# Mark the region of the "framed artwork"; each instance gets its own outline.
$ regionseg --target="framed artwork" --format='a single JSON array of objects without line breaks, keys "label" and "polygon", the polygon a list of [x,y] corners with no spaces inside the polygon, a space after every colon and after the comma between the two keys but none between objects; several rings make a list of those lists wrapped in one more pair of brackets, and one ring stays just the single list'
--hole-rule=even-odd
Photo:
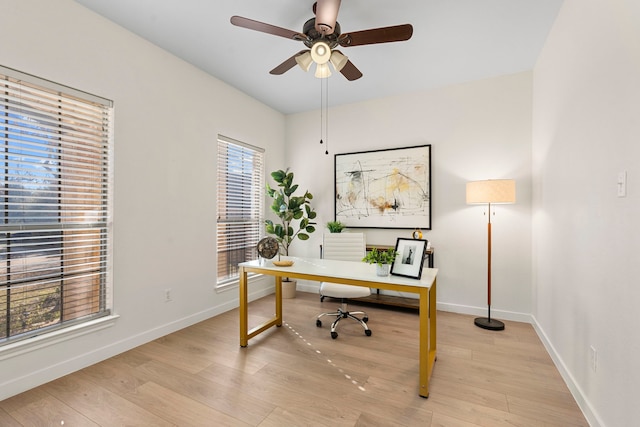
[{"label": "framed artwork", "polygon": [[402,276],[411,278],[420,279],[421,277],[424,259],[424,255],[428,241],[423,239],[414,239],[398,238],[395,249],[399,253],[391,267],[390,274],[395,275]]},{"label": "framed artwork", "polygon": [[335,220],[341,222],[351,228],[380,228],[431,229],[431,144],[411,147],[340,154],[335,154]]}]

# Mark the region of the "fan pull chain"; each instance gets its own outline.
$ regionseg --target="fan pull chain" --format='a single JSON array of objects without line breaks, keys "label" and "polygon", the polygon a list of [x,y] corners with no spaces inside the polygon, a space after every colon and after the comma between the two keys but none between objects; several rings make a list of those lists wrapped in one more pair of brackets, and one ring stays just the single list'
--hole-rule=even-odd
[{"label": "fan pull chain", "polygon": [[322,81],[324,79],[320,79],[320,98],[321,102],[320,109],[320,144],[323,144],[323,97],[323,93],[322,88],[323,90]]},{"label": "fan pull chain", "polygon": [[329,116],[328,107],[329,101],[328,99],[329,95],[329,91],[328,87],[329,83],[329,79],[327,78],[322,80],[326,80],[325,91],[325,138],[326,142],[325,149],[325,154],[327,155],[329,154],[328,150],[329,140],[328,136],[329,120]]},{"label": "fan pull chain", "polygon": [[[326,143],[325,148],[325,154],[328,155],[329,154],[328,149],[328,78],[321,78],[320,81],[321,82],[320,89],[321,93],[320,120],[320,144]],[[323,138],[323,130],[324,132],[324,141]]]}]

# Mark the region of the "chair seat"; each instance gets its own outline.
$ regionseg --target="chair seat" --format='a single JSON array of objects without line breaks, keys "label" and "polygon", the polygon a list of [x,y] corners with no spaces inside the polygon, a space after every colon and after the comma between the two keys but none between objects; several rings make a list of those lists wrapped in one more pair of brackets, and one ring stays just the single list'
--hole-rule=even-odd
[{"label": "chair seat", "polygon": [[[319,290],[321,303],[325,297],[337,298],[341,300],[341,307],[334,312],[321,313],[316,319],[316,327],[322,327],[322,322],[321,318],[325,316],[333,317],[334,319],[331,325],[331,338],[335,339],[339,336],[336,330],[341,319],[350,319],[359,323],[363,328],[366,336],[371,336],[372,333],[367,324],[368,320],[367,314],[362,311],[355,311],[349,312],[347,308],[347,299],[367,297],[371,294],[371,289],[367,287],[326,282],[322,282]],[[328,233],[323,236],[322,257],[326,259],[333,259],[360,262],[366,253],[365,248],[364,233]],[[356,315],[362,315],[362,318],[357,317]]]},{"label": "chair seat", "polygon": [[355,286],[333,283],[327,282],[322,282],[320,289],[320,294],[327,297],[338,298],[355,298],[366,297],[371,294],[371,290],[367,287]]}]

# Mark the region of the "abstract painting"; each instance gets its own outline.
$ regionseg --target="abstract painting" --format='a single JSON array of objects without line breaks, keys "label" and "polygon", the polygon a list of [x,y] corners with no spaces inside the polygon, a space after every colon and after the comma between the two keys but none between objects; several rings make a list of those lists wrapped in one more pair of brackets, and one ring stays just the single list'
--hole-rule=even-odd
[{"label": "abstract painting", "polygon": [[431,144],[411,147],[340,154],[335,154],[335,219],[352,228],[384,228],[431,229]]}]

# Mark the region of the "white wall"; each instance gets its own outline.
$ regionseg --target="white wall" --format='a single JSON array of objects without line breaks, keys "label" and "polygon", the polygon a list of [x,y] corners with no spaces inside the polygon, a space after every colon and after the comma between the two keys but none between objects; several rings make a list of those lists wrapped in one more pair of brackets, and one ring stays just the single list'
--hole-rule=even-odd
[{"label": "white wall", "polygon": [[[292,248],[293,254],[317,256],[322,232],[326,231],[325,224],[334,216],[334,154],[428,144],[432,144],[432,230],[423,233],[435,248],[435,266],[440,269],[438,277],[438,305],[440,309],[486,315],[487,221],[482,207],[465,205],[465,186],[467,181],[494,178],[514,178],[517,182],[517,204],[497,207],[493,223],[493,291],[492,312],[495,317],[530,321],[531,303],[531,240],[530,217],[531,155],[531,73],[526,72],[513,75],[473,82],[431,91],[415,93],[333,108],[329,112],[329,155],[324,155],[325,147],[319,144],[320,111],[287,116],[287,159],[301,186],[314,194],[314,205],[317,209],[320,232],[314,234],[309,242],[297,242]],[[410,237],[412,230],[365,230],[369,244],[395,244],[397,237]],[[318,284],[308,283],[306,288],[310,290]]]},{"label": "white wall", "polygon": [[[120,316],[112,327],[14,357],[2,357],[0,373],[0,400],[24,390],[200,320],[237,306],[237,292],[215,293],[215,208],[216,138],[218,133],[268,148],[267,168],[276,168],[283,152],[285,120],[284,116],[91,12],[70,0],[2,0],[0,18],[0,61],[2,65],[112,99],[115,104],[114,299],[114,312]],[[172,288],[173,301],[165,304],[163,291]],[[264,286],[252,288],[259,294],[266,291]]]},{"label": "white wall", "polygon": [[[582,398],[579,402],[593,425],[624,427],[637,426],[640,421],[638,355],[640,351],[640,294],[639,277],[640,233],[638,229],[640,213],[640,4],[636,0],[566,0],[534,71],[534,110],[533,133],[534,173],[533,193],[534,265],[534,317],[560,367]],[[617,174],[627,170],[628,184],[627,198],[617,198]],[[597,366],[594,373],[590,357],[591,345],[597,350]]]},{"label": "white wall", "polygon": [[[237,305],[236,292],[214,293],[215,137],[218,133],[268,148],[267,171],[286,166],[277,160],[284,152],[300,183],[314,194],[321,227],[333,217],[333,154],[432,143],[433,230],[424,233],[436,248],[436,266],[440,268],[438,302],[441,309],[485,314],[486,221],[481,208],[464,205],[465,181],[488,178],[516,178],[518,204],[499,207],[494,221],[493,312],[497,317],[527,320],[533,312],[535,325],[593,425],[632,426],[640,417],[635,386],[640,380],[636,359],[640,348],[639,313],[639,233],[633,228],[639,215],[640,55],[640,4],[634,0],[567,0],[533,74],[524,73],[331,109],[329,157],[318,143],[319,111],[285,117],[68,0],[1,0],[0,29],[0,55],[0,64],[113,99],[116,107],[114,278],[116,320],[114,327],[0,362],[0,399]],[[386,244],[409,234],[410,230],[368,230],[369,242]],[[295,243],[293,253],[317,256],[320,231],[308,242]],[[622,169],[628,172],[628,197],[616,198],[616,176]],[[597,371],[592,372],[588,347],[597,348]],[[165,304],[162,291],[173,288],[174,302]]]}]

